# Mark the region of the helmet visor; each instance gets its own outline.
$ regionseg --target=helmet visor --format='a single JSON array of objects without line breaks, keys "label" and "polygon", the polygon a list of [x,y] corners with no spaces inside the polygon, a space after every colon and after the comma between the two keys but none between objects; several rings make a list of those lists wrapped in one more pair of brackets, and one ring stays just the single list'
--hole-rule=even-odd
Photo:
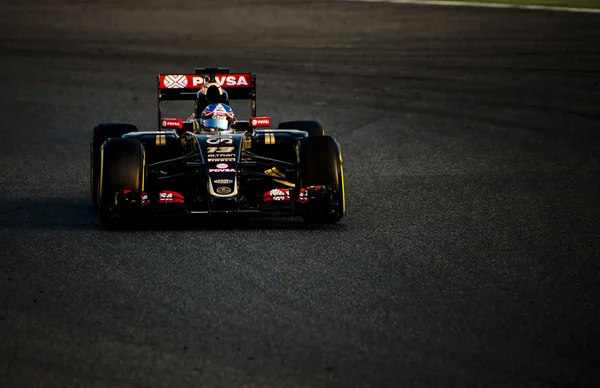
[{"label": "helmet visor", "polygon": [[203,119],[202,121],[202,125],[203,129],[208,130],[222,130],[224,131],[229,129],[229,121],[226,119]]}]

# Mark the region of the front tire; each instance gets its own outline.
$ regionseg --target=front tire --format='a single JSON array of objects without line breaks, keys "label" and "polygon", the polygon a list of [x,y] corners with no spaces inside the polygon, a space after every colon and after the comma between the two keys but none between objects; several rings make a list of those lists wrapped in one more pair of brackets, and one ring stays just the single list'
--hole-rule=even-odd
[{"label": "front tire", "polygon": [[125,133],[137,132],[138,128],[134,125],[130,124],[114,123],[98,124],[94,127],[90,141],[90,193],[92,202],[96,207],[98,204],[98,188],[100,168],[100,149],[104,142],[110,138],[121,138]]},{"label": "front tire", "polygon": [[[304,188],[315,186],[321,186],[320,192],[315,193],[320,199],[312,205],[309,198],[308,207],[302,216],[306,222],[314,224],[328,224],[335,223],[341,220],[346,211],[344,176],[341,149],[336,140],[331,136],[305,137],[298,142],[298,183],[295,187]],[[309,189],[306,196],[311,196]]]},{"label": "front tire", "polygon": [[121,190],[134,190],[140,193],[145,190],[146,171],[145,152],[141,143],[137,140],[124,138],[111,138],[106,141],[100,149],[99,196],[98,202],[99,206],[99,214],[101,222],[109,226],[131,226],[135,221],[135,212],[122,212],[116,197]]}]

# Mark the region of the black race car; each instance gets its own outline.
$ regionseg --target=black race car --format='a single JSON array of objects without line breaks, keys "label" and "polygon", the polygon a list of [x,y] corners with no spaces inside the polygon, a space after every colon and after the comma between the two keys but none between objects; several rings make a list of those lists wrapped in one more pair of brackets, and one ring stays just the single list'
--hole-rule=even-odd
[{"label": "black race car", "polygon": [[[135,125],[114,123],[97,125],[93,130],[90,143],[91,197],[102,222],[111,226],[128,226],[148,217],[206,214],[238,215],[301,216],[307,223],[334,223],[341,220],[346,210],[342,156],[339,144],[332,136],[325,135],[320,124],[314,121],[290,121],[280,123],[276,129],[270,129],[270,118],[256,116],[256,76],[252,73],[232,73],[226,68],[200,68],[193,74],[179,75],[159,74],[157,78],[158,96],[158,131],[139,131]],[[198,122],[192,119],[163,118],[161,112],[161,102],[169,100],[194,100],[199,90],[212,84],[227,92],[229,100],[242,99],[251,100],[251,118],[246,121],[236,121],[228,133],[206,133],[199,130]]]}]

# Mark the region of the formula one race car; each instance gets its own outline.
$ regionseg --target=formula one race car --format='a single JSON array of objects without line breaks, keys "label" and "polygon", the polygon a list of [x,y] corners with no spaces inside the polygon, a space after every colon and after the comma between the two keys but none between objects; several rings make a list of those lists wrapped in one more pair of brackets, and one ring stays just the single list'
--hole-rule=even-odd
[{"label": "formula one race car", "polygon": [[[290,121],[280,123],[276,129],[270,129],[270,118],[256,116],[256,76],[252,73],[231,73],[227,68],[200,68],[193,74],[180,75],[158,74],[158,131],[138,131],[136,126],[129,124],[99,124],[93,130],[90,146],[91,186],[91,198],[99,213],[100,220],[110,226],[131,226],[150,217],[204,214],[288,216],[300,216],[308,223],[326,224],[340,221],[346,212],[342,156],[339,144],[332,136],[325,135],[320,124],[314,121]],[[229,131],[204,131],[202,119],[193,115],[187,119],[161,117],[161,101],[195,100],[197,105],[201,94],[207,98],[206,104],[222,101],[223,95],[228,100],[251,100],[251,117],[246,121],[234,121]]]}]

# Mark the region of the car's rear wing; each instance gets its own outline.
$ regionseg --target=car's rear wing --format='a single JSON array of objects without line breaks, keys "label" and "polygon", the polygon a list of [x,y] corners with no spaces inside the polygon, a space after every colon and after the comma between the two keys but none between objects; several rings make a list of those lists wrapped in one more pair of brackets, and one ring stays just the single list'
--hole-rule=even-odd
[{"label": "car's rear wing", "polygon": [[229,68],[196,68],[194,74],[157,74],[158,101],[157,102],[159,131],[162,117],[160,105],[162,101],[194,101],[197,93],[206,82],[217,82],[227,93],[230,100],[251,100],[251,117],[256,117],[256,75],[253,73],[230,73]]}]

